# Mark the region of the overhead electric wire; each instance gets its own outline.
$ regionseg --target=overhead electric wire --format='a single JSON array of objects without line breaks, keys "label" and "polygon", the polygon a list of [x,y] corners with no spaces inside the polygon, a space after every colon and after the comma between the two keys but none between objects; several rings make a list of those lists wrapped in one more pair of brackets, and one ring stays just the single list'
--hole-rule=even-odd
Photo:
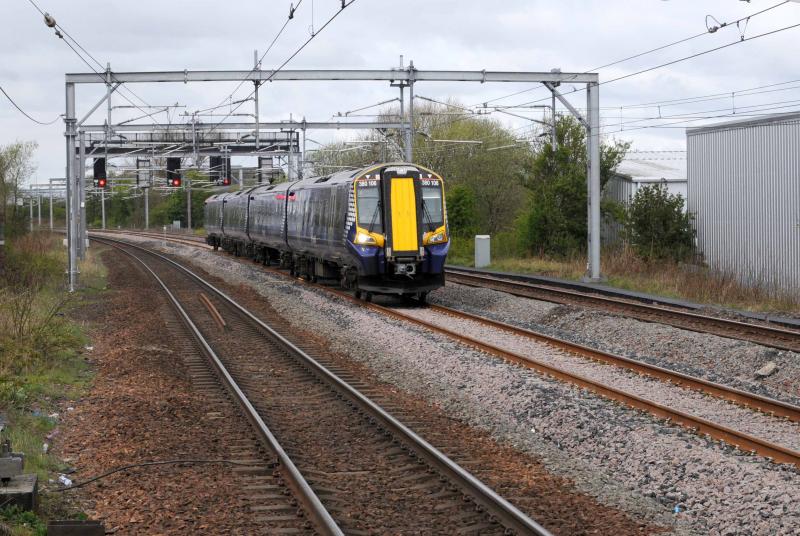
[{"label": "overhead electric wire", "polygon": [[237,86],[220,104],[212,109],[215,109],[225,105],[225,101],[233,98],[233,96],[243,84],[247,81],[247,77],[255,71],[261,64],[266,56],[283,33],[289,22],[293,19],[295,11],[299,8],[303,1],[304,0],[299,0],[296,6],[290,3],[290,11],[289,15],[282,26],[279,30],[257,62],[249,71],[245,78],[242,79]]},{"label": "overhead electric wire", "polygon": [[[273,70],[268,78],[262,82],[270,82],[278,72],[279,72],[295,57],[318,35],[349,6],[356,2],[356,0],[351,0],[348,2],[343,2],[342,5],[337,12],[333,15],[313,34],[296,50],[277,68]],[[241,103],[234,108],[218,123],[213,126],[207,133],[211,133],[224,123],[225,119],[241,107]],[[254,95],[256,90],[255,89],[248,95],[248,99]]]},{"label": "overhead electric wire", "polygon": [[[585,74],[632,60],[680,44],[693,40],[702,36],[712,34],[721,29],[737,25],[741,22],[752,18],[779,7],[790,2],[787,0],[783,1],[754,13],[730,22],[720,23],[719,26],[713,29],[708,29],[701,33],[683,38],[668,44],[626,57],[601,66],[595,67],[585,71],[580,74]],[[544,87],[543,83],[539,85],[507,95],[484,101],[484,103],[494,102]]]},{"label": "overhead electric wire", "polygon": [[[57,23],[55,27],[61,32],[74,42],[77,47],[93,60],[102,70],[106,68],[68,32],[64,27]],[[136,98],[145,105],[149,107],[149,104],[131,89],[121,85],[121,90],[123,89]],[[44,17],[46,13],[32,0],[28,0]],[[78,53],[73,49],[74,52]]]},{"label": "overhead electric wire", "polygon": [[[796,28],[800,27],[800,23],[794,24],[738,40],[733,42],[696,53],[651,67],[601,82],[597,85],[601,86],[650,72],[668,66],[692,59],[736,45]],[[550,97],[543,98],[527,102],[520,104],[523,106],[545,101],[550,99]],[[565,96],[587,90],[585,88],[576,88],[567,93],[561,93]]]},{"label": "overhead electric wire", "polygon": [[[667,100],[616,106],[601,107],[601,109],[615,110],[621,108],[625,109],[646,108],[664,107],[726,99],[733,96],[744,97],[755,95],[800,89],[800,85],[777,89],[766,89],[789,84],[800,82],[800,78],[789,81],[724,92],[713,93],[704,95]],[[757,91],[762,89],[766,91]]]},{"label": "overhead electric wire", "polygon": [[[85,64],[96,74],[100,77],[103,82],[108,83],[107,76],[97,71],[75,48],[70,42],[71,41],[95,62],[101,69],[105,69],[100,62],[90,53],[59,24],[55,23],[56,34],[79,58]],[[133,106],[139,109],[142,113],[147,114],[143,109],[120,91],[119,95]],[[146,106],[151,106],[147,102],[132,91],[124,87],[120,82],[119,87],[127,91],[138,99]],[[36,4],[34,0],[27,0],[44,18],[47,14]],[[111,81],[116,81],[112,73],[110,73]],[[158,123],[152,117],[148,117],[155,123]]]},{"label": "overhead electric wire", "polygon": [[48,126],[46,125],[51,125],[60,119],[61,119],[61,116],[57,116],[56,118],[51,121],[47,122],[40,121],[36,119],[23,110],[9,95],[1,85],[0,90],[14,107],[27,118],[32,121],[38,124]]},{"label": "overhead electric wire", "polygon": [[[774,113],[765,114],[756,112],[772,111],[777,110],[800,107],[800,100],[791,100],[789,101],[781,101],[756,105],[744,106],[738,111],[733,111],[724,114],[708,115],[723,111],[728,109],[705,110],[697,112],[650,118],[644,118],[601,125],[601,129],[606,128],[622,128],[622,131],[637,130],[645,128],[663,128],[664,126],[696,121],[706,119],[710,119],[740,117],[760,117],[764,116],[775,115]],[[656,121],[674,119],[681,118],[683,119],[661,125],[650,125],[638,126],[630,128],[624,128],[625,126],[640,123],[644,121]]]}]

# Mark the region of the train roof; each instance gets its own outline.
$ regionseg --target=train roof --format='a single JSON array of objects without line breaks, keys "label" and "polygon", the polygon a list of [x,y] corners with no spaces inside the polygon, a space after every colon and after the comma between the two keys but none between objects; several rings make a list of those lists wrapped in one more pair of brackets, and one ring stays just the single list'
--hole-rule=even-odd
[{"label": "train roof", "polygon": [[367,175],[371,172],[384,168],[398,167],[399,168],[407,168],[411,167],[438,176],[436,173],[420,165],[403,162],[391,162],[387,163],[375,164],[353,170],[351,169],[337,172],[327,175],[312,177],[293,183],[292,187],[308,187],[317,184],[333,184],[350,182],[362,176]]},{"label": "train roof", "polygon": [[312,187],[317,184],[322,184],[326,185],[351,182],[358,178],[369,174],[380,169],[393,167],[404,168],[412,167],[431,174],[441,178],[438,174],[429,169],[419,165],[405,162],[390,162],[386,163],[374,164],[360,168],[341,171],[326,175],[311,177],[297,181],[258,185],[247,189],[234,192],[227,192],[214,195],[206,199],[206,203],[241,195],[245,192],[259,194],[271,191],[286,191],[295,188],[305,188]]}]

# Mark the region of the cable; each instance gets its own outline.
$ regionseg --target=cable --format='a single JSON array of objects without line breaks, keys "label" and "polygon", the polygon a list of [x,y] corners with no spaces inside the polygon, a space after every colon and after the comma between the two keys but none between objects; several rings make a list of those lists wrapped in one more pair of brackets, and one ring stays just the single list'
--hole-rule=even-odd
[{"label": "cable", "polygon": [[[685,61],[714,52],[743,43],[799,27],[800,23],[791,25],[759,34],[710,49],[687,56],[645,69],[631,73],[599,83],[600,86],[608,84],[649,72]],[[523,103],[520,105],[524,106],[551,99],[547,97]],[[587,90],[586,87],[572,89],[574,90],[561,95],[568,95]]]},{"label": "cable", "polygon": [[164,465],[185,464],[224,464],[229,465],[252,466],[252,463],[241,462],[223,459],[217,460],[193,459],[179,459],[177,460],[154,461],[131,464],[119,467],[113,469],[84,481],[62,488],[58,488],[50,491],[57,492],[63,492],[68,491],[82,487],[116,473],[133,468]]},{"label": "cable", "polygon": [[53,120],[49,122],[43,122],[36,119],[31,116],[22,109],[8,94],[3,88],[4,87],[0,86],[0,90],[14,107],[21,113],[30,120],[38,124],[43,125],[51,125],[60,119],[61,119],[61,116],[58,116]]},{"label": "cable", "polygon": [[[766,108],[763,107],[772,104],[781,104],[779,103],[773,103],[757,105],[761,109],[750,112],[738,113],[740,112],[715,115],[706,115],[688,119],[684,119],[660,125],[647,125],[628,128],[622,128],[628,124],[632,124],[643,120],[634,121],[623,123],[601,125],[601,129],[605,128],[620,127],[619,132],[637,130],[651,128],[675,128],[674,125],[693,122],[701,120],[725,118],[738,117],[744,118],[751,117],[759,117],[775,115],[774,111],[789,108],[794,108],[800,106],[800,101],[784,101],[792,104],[785,104],[781,106],[773,106]],[[669,116],[661,120],[677,117],[686,117],[684,116]],[[764,112],[771,111],[774,113],[752,113],[755,112]],[[789,113],[796,110],[790,110],[783,113]],[[705,115],[714,111],[705,111]],[[659,118],[653,118],[653,120],[659,120]]]},{"label": "cable", "polygon": [[733,96],[739,96],[744,97],[749,96],[790,90],[795,89],[800,89],[800,86],[794,86],[786,88],[775,89],[771,89],[763,91],[758,90],[769,88],[800,82],[800,78],[784,82],[758,86],[751,88],[737,90],[676,99],[633,104],[614,107],[603,107],[600,109],[617,110],[621,108],[627,109],[642,108],[665,107],[674,106],[682,104],[690,104],[730,98]]},{"label": "cable", "polygon": [[[684,43],[708,34],[710,32],[706,31],[701,33],[690,36],[671,43],[654,48],[647,51],[630,56],[601,66],[595,67],[585,71],[583,74],[598,71],[598,70],[612,66],[659,51],[676,45]],[[537,86],[485,101],[484,104],[501,100],[515,96],[544,87],[543,83]]]},{"label": "cable", "polygon": [[253,66],[245,77],[239,83],[235,89],[226,97],[222,100],[220,104],[212,109],[216,109],[224,105],[225,101],[233,98],[233,96],[243,84],[247,81],[247,77],[255,71],[261,64],[263,60],[273,47],[284,31],[290,21],[293,19],[295,11],[301,6],[303,0],[299,0],[296,6],[292,4],[291,5],[289,14],[283,25],[277,33],[265,51],[258,60],[257,64]]},{"label": "cable", "polygon": [[[102,69],[105,69],[100,62],[90,53],[59,24],[55,23],[55,27],[57,36],[84,62],[104,83],[108,83],[107,77],[96,70],[70,42],[70,40]],[[142,113],[147,114],[142,108],[121,92],[123,89],[141,101],[146,106],[151,106],[146,101],[137,95],[131,90],[120,85],[120,91],[119,95],[133,106],[139,109]],[[45,17],[48,15],[36,4],[34,0],[28,0],[31,5]],[[155,123],[158,123],[154,118],[148,117]],[[114,82],[113,72],[110,77]]]},{"label": "cable", "polygon": [[[106,68],[87,50],[74,38],[60,24],[56,24],[56,29],[60,31],[76,44],[75,45],[94,61],[102,70]],[[149,106],[147,102],[127,87],[122,88],[143,103],[144,105]],[[27,0],[44,16],[46,15],[38,5],[32,0]]]},{"label": "cable", "polygon": [[[312,35],[276,69],[273,70],[268,78],[261,83],[270,82],[274,77],[280,71],[295,57],[317,36],[343,12],[349,6],[356,2],[356,0],[351,0],[348,2],[343,1],[339,10],[333,15]],[[248,99],[254,95],[257,89],[253,89],[247,98],[240,102],[236,107],[231,109],[223,118],[210,129],[206,133],[209,134],[213,132],[224,123],[225,119],[229,117]]]},{"label": "cable", "polygon": [[[580,74],[586,74],[592,72],[647,55],[697,38],[706,35],[713,33],[720,29],[735,25],[741,22],[752,18],[788,3],[788,0],[784,1],[747,16],[741,18],[731,22],[721,23],[713,30],[707,27],[707,31],[675,41],[675,42],[660,46],[650,50],[640,53],[600,66],[585,71]],[[535,90],[545,86],[542,84],[504,96],[485,101],[485,103],[493,102]],[[741,37],[741,41],[748,40]]]},{"label": "cable", "polygon": [[[644,121],[650,121],[665,120],[686,117],[690,118],[708,114],[712,114],[729,110],[729,107],[676,114],[663,116],[635,118],[632,117],[620,118],[620,123],[608,124],[603,126],[624,126],[630,124],[640,123]],[[730,111],[729,115],[733,116],[738,115],[742,116],[749,112],[758,111],[762,109],[778,109],[800,104],[800,100],[794,99],[792,100],[780,101],[749,105],[739,107]]]}]

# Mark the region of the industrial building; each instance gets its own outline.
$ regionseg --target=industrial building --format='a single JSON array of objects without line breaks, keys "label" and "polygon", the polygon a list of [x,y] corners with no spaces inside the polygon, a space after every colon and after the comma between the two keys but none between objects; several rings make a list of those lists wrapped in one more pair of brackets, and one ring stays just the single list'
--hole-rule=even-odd
[{"label": "industrial building", "polygon": [[[603,191],[604,198],[613,200],[619,203],[628,204],[641,187],[656,183],[661,183],[665,184],[670,194],[678,194],[687,199],[686,152],[675,150],[663,150],[661,151],[629,151],[610,178]],[[611,244],[619,240],[621,236],[622,226],[616,222],[604,221],[602,230],[604,243]]]},{"label": "industrial building", "polygon": [[687,130],[688,208],[695,217],[699,253],[710,267],[734,274],[744,282],[764,285],[778,291],[800,291],[800,112],[729,122]]}]

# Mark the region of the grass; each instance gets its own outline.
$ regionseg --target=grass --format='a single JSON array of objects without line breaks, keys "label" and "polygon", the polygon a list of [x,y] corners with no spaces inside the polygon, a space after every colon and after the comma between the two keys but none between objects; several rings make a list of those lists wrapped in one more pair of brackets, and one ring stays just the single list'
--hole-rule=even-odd
[{"label": "grass", "polygon": [[[0,303],[0,409],[7,423],[1,437],[10,439],[13,449],[25,453],[25,473],[37,473],[40,482],[46,482],[65,470],[66,464],[44,448],[48,435],[57,425],[62,408],[86,393],[91,380],[91,371],[79,352],[89,342],[79,326],[69,320],[67,313],[106,287],[106,271],[94,250],[87,251],[86,260],[80,264],[82,290],[69,296],[64,287],[65,254],[60,238],[44,233],[35,233],[16,239],[10,244],[5,279],[0,290],[4,298]],[[67,504],[68,498],[61,494],[51,497],[42,494],[39,516],[7,508],[0,511],[0,522],[11,528],[11,533],[25,536],[45,533],[43,520],[52,515],[60,518],[81,516]]]},{"label": "grass", "polygon": [[[601,259],[602,273],[607,280],[604,284],[617,288],[747,311],[800,313],[800,294],[764,285],[743,285],[734,275],[712,270],[706,267],[672,262],[646,262],[634,254],[632,250],[623,247],[612,251],[604,251]],[[509,247],[510,238],[506,237],[500,240],[496,249],[493,236],[491,270],[548,276],[579,281],[586,272],[587,263],[585,255],[576,255],[566,258],[520,256]],[[451,252],[448,256],[448,263],[464,266],[474,266],[474,241],[456,238],[451,245]]]}]

